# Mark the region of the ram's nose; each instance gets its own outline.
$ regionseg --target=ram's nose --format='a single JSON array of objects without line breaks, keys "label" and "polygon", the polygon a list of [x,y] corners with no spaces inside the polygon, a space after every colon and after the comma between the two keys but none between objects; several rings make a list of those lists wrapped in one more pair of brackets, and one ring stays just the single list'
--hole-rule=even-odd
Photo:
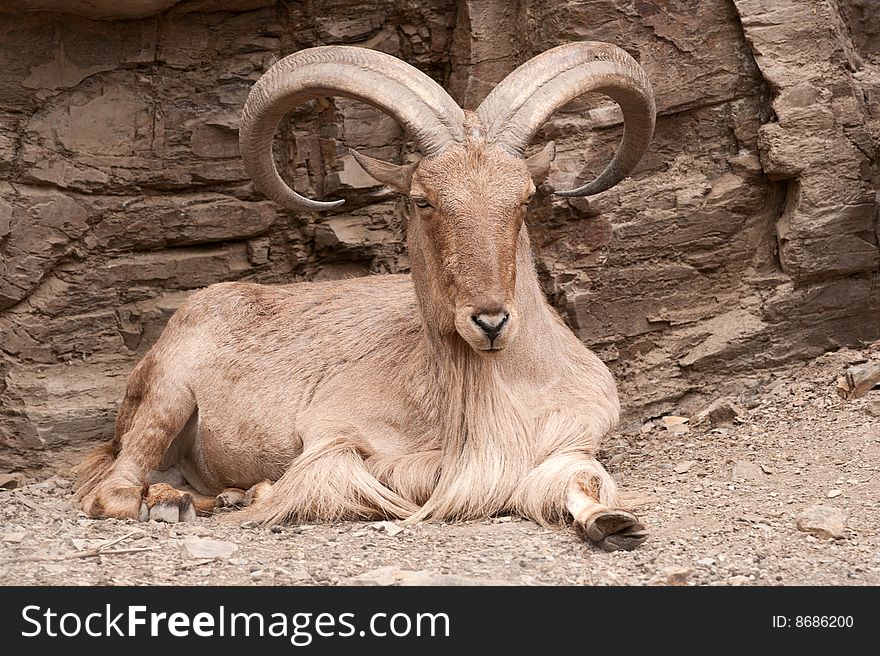
[{"label": "ram's nose", "polygon": [[476,313],[470,317],[474,323],[486,336],[491,342],[495,340],[504,328],[509,318],[509,313],[502,309],[493,311]]}]

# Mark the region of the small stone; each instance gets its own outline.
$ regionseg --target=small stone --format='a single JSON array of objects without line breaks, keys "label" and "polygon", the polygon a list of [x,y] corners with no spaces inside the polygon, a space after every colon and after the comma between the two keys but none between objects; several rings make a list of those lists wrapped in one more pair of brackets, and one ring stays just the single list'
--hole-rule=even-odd
[{"label": "small stone", "polygon": [[769,467],[766,466],[762,464],[761,463],[760,467],[764,474],[771,475],[775,473],[775,471]]},{"label": "small stone", "polygon": [[741,586],[749,583],[753,580],[745,576],[741,575],[737,575],[726,579],[725,584],[732,586]]},{"label": "small stone", "polygon": [[62,484],[62,479],[56,476],[53,476],[45,480],[32,484],[32,489],[37,489],[43,491],[50,492],[59,488]]},{"label": "small stone", "polygon": [[406,530],[393,522],[389,521],[380,521],[368,525],[368,528],[378,531],[387,533],[389,536],[393,537]]},{"label": "small stone", "polygon": [[842,539],[845,535],[844,531],[846,518],[845,512],[835,508],[819,505],[815,505],[804,510],[797,518],[796,525],[799,530],[824,538]]},{"label": "small stone", "polygon": [[696,426],[706,424],[716,427],[733,424],[735,420],[744,414],[741,408],[729,399],[718,399],[706,407],[695,414],[691,419],[691,425]]},{"label": "small stone", "polygon": [[649,421],[642,425],[640,429],[640,433],[645,434],[650,433],[654,429],[656,425],[653,421]]},{"label": "small stone", "polygon": [[756,524],[761,522],[763,518],[756,514],[748,513],[744,513],[736,518],[737,520],[742,522]]},{"label": "small stone", "polygon": [[688,472],[697,462],[693,460],[679,462],[674,468],[674,472],[678,474],[683,474]]},{"label": "small stone", "polygon": [[707,567],[715,566],[716,560],[710,557],[706,557],[701,559],[697,561],[697,564]]},{"label": "small stone", "polygon": [[834,498],[840,496],[843,492],[842,490],[838,489],[832,489],[826,494],[827,498]]},{"label": "small stone", "polygon": [[276,572],[285,578],[287,582],[294,582],[311,581],[312,579],[311,575],[304,569],[299,569],[292,571],[282,567],[276,567]]},{"label": "small stone", "polygon": [[757,464],[746,461],[737,461],[734,465],[732,471],[732,479],[735,481],[761,481],[765,475],[761,467]]},{"label": "small stone", "polygon": [[665,416],[660,418],[660,423],[667,431],[673,435],[681,435],[689,432],[689,428],[687,424],[689,418],[678,416]]},{"label": "small stone", "polygon": [[390,586],[395,585],[398,581],[398,574],[402,568],[394,566],[384,566],[373,570],[368,571],[349,579],[348,584],[356,586]]},{"label": "small stone", "polygon": [[4,473],[0,475],[0,489],[12,490],[20,487],[23,483],[24,478],[22,474],[16,473]]},{"label": "small stone", "polygon": [[511,582],[489,579],[482,579],[457,575],[443,574],[422,570],[418,571],[404,570],[395,566],[384,566],[379,568],[365,572],[348,580],[346,584],[361,586],[391,586],[395,585],[406,586],[476,586],[488,585],[493,586],[512,585]]},{"label": "small stone", "polygon": [[4,534],[1,541],[4,543],[9,543],[16,544],[20,543],[24,540],[25,536],[25,532],[12,532]]},{"label": "small stone", "polygon": [[186,556],[193,559],[216,558],[227,558],[238,550],[238,546],[234,543],[227,541],[196,537],[197,536],[186,536],[183,541],[183,551]]},{"label": "small stone", "polygon": [[679,586],[687,585],[688,578],[692,572],[691,568],[676,566],[669,566],[662,569],[660,573],[649,581],[649,585],[656,585]]},{"label": "small stone", "polygon": [[402,570],[397,575],[398,581],[400,586],[506,586],[515,585],[511,582],[491,579],[480,579],[480,578],[448,574],[440,574],[435,572],[425,571],[414,571]]}]

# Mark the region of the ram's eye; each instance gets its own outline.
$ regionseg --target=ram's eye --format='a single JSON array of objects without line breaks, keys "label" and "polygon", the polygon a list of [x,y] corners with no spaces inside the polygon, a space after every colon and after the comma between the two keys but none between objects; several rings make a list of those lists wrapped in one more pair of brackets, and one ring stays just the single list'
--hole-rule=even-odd
[{"label": "ram's eye", "polygon": [[416,206],[420,208],[432,208],[433,206],[426,198],[422,197],[413,197],[413,201]]},{"label": "ram's eye", "polygon": [[528,205],[534,198],[537,192],[533,192],[528,195],[528,197],[523,201],[522,205]]}]

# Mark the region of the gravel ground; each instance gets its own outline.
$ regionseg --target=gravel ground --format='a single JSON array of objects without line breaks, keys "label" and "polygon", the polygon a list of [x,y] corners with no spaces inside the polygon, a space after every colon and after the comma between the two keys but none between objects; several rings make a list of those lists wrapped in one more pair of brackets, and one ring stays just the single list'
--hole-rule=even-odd
[{"label": "gravel ground", "polygon": [[[619,432],[609,437],[603,458],[624,491],[639,499],[638,513],[652,533],[648,541],[635,552],[603,553],[580,539],[572,529],[549,530],[514,517],[451,524],[424,524],[400,531],[396,524],[355,522],[265,529],[210,517],[186,524],[87,519],[70,504],[70,482],[60,474],[0,493],[0,584],[80,585],[157,584],[349,585],[507,583],[517,585],[880,585],[880,388],[845,404],[835,394],[835,378],[851,364],[880,356],[876,347],[864,351],[840,350],[794,370],[766,376],[736,399],[742,414],[727,425],[705,423],[685,430],[656,420],[631,433]],[[812,506],[824,506],[825,528],[840,537],[822,537],[798,527],[799,516]]]}]

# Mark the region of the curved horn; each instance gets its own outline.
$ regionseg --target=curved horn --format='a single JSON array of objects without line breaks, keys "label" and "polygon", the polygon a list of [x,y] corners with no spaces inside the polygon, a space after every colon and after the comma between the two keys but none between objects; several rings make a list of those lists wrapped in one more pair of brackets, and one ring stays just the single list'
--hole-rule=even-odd
[{"label": "curved horn", "polygon": [[394,57],[377,51],[354,47],[338,46],[324,46],[299,51],[279,61],[260,77],[251,90],[243,109],[239,134],[240,149],[246,168],[258,190],[281,205],[293,209],[329,209],[341,205],[344,201],[321,202],[308,199],[295,192],[282,180],[275,166],[272,150],[274,133],[282,117],[293,108],[309,100],[324,96],[339,95],[363,101],[384,111],[396,119],[412,136],[421,151],[428,155],[435,154],[451,141],[463,141],[463,111],[441,87],[424,73]]},{"label": "curved horn", "polygon": [[519,157],[538,129],[556,109],[585,93],[593,91],[604,93],[620,104],[624,119],[624,135],[621,145],[606,169],[592,182],[569,191],[555,192],[562,196],[587,196],[609,189],[631,173],[646,150],[654,129],[656,110],[650,83],[644,71],[634,59],[623,50],[610,44],[597,42],[579,42],[556,47],[533,58],[519,67],[505,78],[480,105],[476,111],[487,131],[487,141],[498,144]]}]

